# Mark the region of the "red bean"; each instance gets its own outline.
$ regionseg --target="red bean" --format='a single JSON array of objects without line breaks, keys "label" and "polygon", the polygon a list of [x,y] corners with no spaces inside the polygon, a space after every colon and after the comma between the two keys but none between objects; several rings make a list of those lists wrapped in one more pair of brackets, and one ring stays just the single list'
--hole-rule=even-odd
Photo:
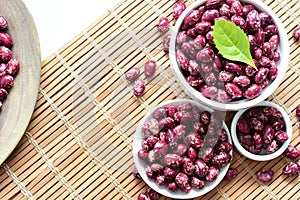
[{"label": "red bean", "polygon": [[255,9],[253,5],[249,4],[247,4],[243,6],[243,17],[246,17],[250,11],[254,10]]},{"label": "red bean", "polygon": [[300,106],[299,104],[296,108],[296,116],[299,117],[300,117]]},{"label": "red bean", "polygon": [[214,21],[218,16],[219,18],[219,11],[215,9],[210,9],[212,10],[206,10],[203,14],[201,18],[201,21],[206,22],[214,22]]},{"label": "red bean", "polygon": [[256,174],[257,179],[262,182],[266,182],[271,181],[274,177],[274,172],[271,170],[265,170],[263,169],[258,172]]},{"label": "red bean", "polygon": [[233,79],[233,83],[240,86],[245,87],[249,85],[250,84],[250,80],[247,76],[243,76],[243,75],[241,76],[237,76]]},{"label": "red bean", "polygon": [[196,177],[192,177],[191,179],[191,183],[192,187],[197,188],[195,189],[200,189],[204,187],[206,183],[204,180],[201,180]]},{"label": "red bean", "polygon": [[279,142],[277,140],[273,140],[272,142],[271,140],[271,143],[267,145],[266,150],[267,154],[271,154],[278,150],[279,148]]},{"label": "red bean", "polygon": [[7,29],[8,25],[7,21],[4,16],[0,15],[0,30],[2,30]]},{"label": "red bean", "polygon": [[281,130],[280,130],[276,132],[275,135],[276,139],[281,142],[283,142],[287,140],[288,138],[288,137],[287,133]]},{"label": "red bean", "polygon": [[233,83],[227,83],[225,86],[225,88],[226,92],[230,94],[232,97],[233,98],[238,98],[242,97],[242,92],[238,86],[237,86]]},{"label": "red bean", "polygon": [[134,94],[135,96],[139,96],[143,95],[143,94],[145,90],[145,84],[143,80],[142,79],[138,79],[135,81],[134,88]]},{"label": "red bean", "polygon": [[235,168],[229,168],[228,172],[227,172],[225,177],[226,177],[227,180],[231,180],[237,176],[238,174],[238,170]]},{"label": "red bean", "polygon": [[300,40],[300,27],[298,27],[294,29],[293,33],[293,37],[298,40],[299,38]]},{"label": "red bean", "polygon": [[210,182],[214,181],[216,179],[220,172],[219,169],[213,166],[211,166],[210,168],[209,166],[208,172],[206,176],[206,180]]},{"label": "red bean", "polygon": [[220,153],[214,156],[212,160],[212,165],[218,168],[219,168],[226,166],[229,162],[230,164],[231,159],[232,159],[231,155],[227,152],[220,152]]},{"label": "red bean", "polygon": [[[133,68],[132,68],[125,74],[125,78],[129,81],[131,81],[131,82],[136,80],[139,76],[140,72],[140,69],[136,67]],[[9,71],[13,71],[12,68],[13,70],[12,66],[14,65],[9,65],[11,66],[11,70]]]},{"label": "red bean", "polygon": [[189,179],[187,175],[183,173],[178,173],[175,178],[175,181],[178,186],[182,188],[187,186],[189,183]]},{"label": "red bean", "polygon": [[177,50],[176,54],[176,58],[177,62],[182,69],[187,70],[189,63],[189,61],[187,57],[183,51],[181,50]]},{"label": "red bean", "polygon": [[6,73],[12,76],[14,76],[18,73],[20,66],[19,61],[13,58],[7,63],[6,68]]},{"label": "red bean", "polygon": [[7,90],[3,88],[0,88],[0,100],[2,100],[6,99],[6,98],[8,94]]},{"label": "red bean", "polygon": [[229,72],[241,72],[242,70],[241,66],[235,63],[229,62],[224,66],[224,69]]},{"label": "red bean", "polygon": [[257,45],[259,47],[261,47],[265,41],[266,34],[265,34],[264,30],[260,27],[255,34]]},{"label": "red bean", "polygon": [[226,4],[223,4],[219,10],[219,11],[222,17],[223,16],[230,17],[231,15],[230,6]]},{"label": "red bean", "polygon": [[239,119],[237,125],[238,131],[242,132],[243,133],[248,133],[246,134],[250,133],[250,125],[248,121],[244,119]]},{"label": "red bean", "polygon": [[271,80],[271,81],[276,79],[278,74],[278,68],[277,64],[273,63],[272,62],[270,69],[269,70],[268,79]]},{"label": "red bean", "polygon": [[218,93],[218,89],[216,87],[212,86],[211,87],[207,87],[201,91],[202,95],[205,97],[210,99],[216,97],[217,93]]},{"label": "red bean", "polygon": [[296,147],[289,145],[288,147],[283,154],[284,156],[293,160],[295,160],[300,159],[300,150]]},{"label": "red bean", "polygon": [[250,50],[252,53],[257,45],[257,41],[256,37],[252,35],[248,35],[248,39],[250,44]]},{"label": "red bean", "polygon": [[297,163],[292,162],[284,166],[283,171],[282,173],[289,176],[296,176],[300,174],[300,165]]},{"label": "red bean", "polygon": [[192,26],[194,25],[200,20],[201,14],[198,10],[194,10],[190,11],[187,15],[184,20],[184,23],[188,25],[188,26]]},{"label": "red bean", "polygon": [[215,86],[217,81],[217,79],[214,74],[215,73],[210,73],[206,76],[205,81],[206,85],[211,86]]},{"label": "red bean", "polygon": [[186,31],[182,31],[178,33],[177,38],[177,44],[182,44],[187,41],[187,35]]},{"label": "red bean", "polygon": [[242,29],[244,29],[242,30],[246,29],[247,25],[246,21],[243,19],[244,18],[238,15],[233,15],[231,18],[231,22],[232,22],[234,23]]},{"label": "red bean", "polygon": [[0,61],[4,63],[6,63],[10,60],[12,59],[12,54],[11,50],[4,46],[0,46]]},{"label": "red bean", "polygon": [[184,2],[178,1],[180,2],[175,3],[175,5],[173,7],[173,15],[174,19],[175,19],[177,20],[182,13],[186,8],[186,6]]},{"label": "red bean", "polygon": [[232,99],[232,98],[225,90],[221,89],[218,90],[217,98],[216,98],[219,102],[226,103],[231,101]]},{"label": "red bean", "polygon": [[211,31],[211,28],[212,24],[208,21],[202,21],[198,23],[195,25],[195,31],[199,34],[201,35],[206,34],[210,29]]},{"label": "red bean", "polygon": [[205,5],[207,9],[215,9],[220,8],[223,3],[223,0],[207,0]]},{"label": "red bean", "polygon": [[187,32],[187,36],[188,36],[193,39],[195,39],[197,36],[197,32],[196,34],[195,28],[190,28],[192,29],[188,29]]},{"label": "red bean", "polygon": [[259,13],[255,10],[251,10],[248,14],[246,19],[247,23],[247,26],[250,31],[256,31],[260,28],[261,24],[261,19],[260,21]]},{"label": "red bean", "polygon": [[261,21],[261,26],[264,27],[268,26],[269,25],[273,22],[273,20],[271,16],[272,15],[270,15],[266,12],[262,12],[258,14],[260,15],[259,16]]},{"label": "red bean", "polygon": [[5,47],[11,48],[13,44],[12,40],[9,34],[5,32],[0,32],[0,45],[7,46]]},{"label": "red bean", "polygon": [[270,37],[274,35],[278,34],[278,29],[276,25],[274,24],[272,24],[267,26],[263,29],[266,35],[266,37]]},{"label": "red bean", "polygon": [[231,5],[231,14],[234,15],[242,16],[243,14],[243,7],[240,1],[233,1]]},{"label": "red bean", "polygon": [[199,49],[198,50],[203,48],[205,46],[206,42],[206,38],[202,35],[198,35],[193,41],[194,41],[194,45],[195,49]]},{"label": "red bean", "polygon": [[254,68],[250,66],[247,65],[244,69],[245,73],[247,76],[252,77],[254,75],[255,75],[256,72]]},{"label": "red bean", "polygon": [[250,100],[255,98],[261,94],[262,90],[261,86],[260,86],[256,84],[252,84],[252,86],[251,84],[245,92],[244,91],[244,95],[247,99],[251,99]]},{"label": "red bean", "polygon": [[1,77],[0,78],[0,88],[9,89],[11,89],[13,87],[14,81],[13,77],[9,75],[5,75]]},{"label": "red bean", "polygon": [[260,68],[257,72],[254,78],[255,83],[259,84],[263,82],[267,77],[269,72],[269,69],[267,68]]},{"label": "red bean", "polygon": [[163,32],[167,32],[169,29],[169,19],[165,17],[161,17],[163,18],[160,18],[159,23],[158,22],[157,27],[158,31]]},{"label": "red bean", "polygon": [[253,56],[253,58],[258,60],[262,57],[262,53],[263,53],[261,48],[257,47],[254,47]]},{"label": "red bean", "polygon": [[[266,144],[270,144],[272,142],[275,135],[275,132],[272,126],[268,125],[266,126],[265,127],[263,131],[263,137],[264,141]],[[259,131],[258,129],[257,131]]]},{"label": "red bean", "polygon": [[213,31],[210,31],[206,33],[206,38],[209,43],[214,45],[213,36]]},{"label": "red bean", "polygon": [[201,50],[197,53],[197,59],[198,61],[206,63],[209,62],[213,61],[214,54],[213,50],[207,47]]},{"label": "red bean", "polygon": [[148,194],[144,193],[140,193],[138,196],[138,200],[151,200]]}]

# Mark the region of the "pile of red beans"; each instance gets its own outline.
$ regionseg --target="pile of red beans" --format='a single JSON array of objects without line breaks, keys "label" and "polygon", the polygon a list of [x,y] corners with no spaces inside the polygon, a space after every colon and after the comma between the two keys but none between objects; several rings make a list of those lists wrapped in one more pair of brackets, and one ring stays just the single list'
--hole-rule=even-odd
[{"label": "pile of red beans", "polygon": [[[189,12],[185,18],[181,26],[177,36],[176,49],[176,54],[177,62],[183,74],[190,85],[200,92],[207,98],[216,100],[224,103],[244,99],[253,99],[259,96],[264,88],[265,88],[277,77],[278,69],[277,63],[280,58],[280,54],[277,50],[280,40],[277,27],[268,13],[259,11],[252,4],[244,4],[237,0],[208,0],[205,4]],[[214,24],[216,20],[227,20],[233,22],[245,32],[249,39],[251,55],[258,70],[256,70],[252,67],[240,62],[231,61],[222,57],[215,46],[212,33]]]},{"label": "pile of red beans", "polygon": [[2,103],[6,98],[9,92],[9,91],[13,86],[14,80],[14,76],[16,75],[19,70],[19,62],[15,59],[13,58],[11,49],[13,45],[13,43],[11,37],[7,31],[8,27],[8,25],[7,20],[3,17],[5,16],[0,15],[0,108],[2,107]]},{"label": "pile of red beans", "polygon": [[178,106],[171,106],[161,107],[154,111],[150,120],[141,126],[144,137],[142,144],[142,148],[138,152],[138,156],[146,165],[145,171],[148,177],[153,180],[159,185],[163,185],[168,189],[173,192],[180,190],[187,193],[193,188],[200,189],[204,187],[206,183],[214,181],[220,173],[221,168],[229,164],[232,158],[230,153],[232,146],[228,139],[228,134],[222,127],[223,124],[220,115],[216,112],[211,113],[207,111],[200,111],[198,107],[194,106],[189,103],[184,103]]}]

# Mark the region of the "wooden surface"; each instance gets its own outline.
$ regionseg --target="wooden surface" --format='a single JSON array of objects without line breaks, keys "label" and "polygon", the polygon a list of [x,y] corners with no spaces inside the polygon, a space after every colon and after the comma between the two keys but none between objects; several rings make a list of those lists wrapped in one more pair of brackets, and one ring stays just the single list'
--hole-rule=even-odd
[{"label": "wooden surface", "polygon": [[[143,181],[134,179],[131,173],[135,167],[132,156],[132,145],[133,137],[137,124],[149,109],[161,102],[171,99],[187,97],[176,81],[171,70],[168,55],[163,52],[161,48],[163,36],[157,32],[155,26],[161,16],[166,16],[174,22],[172,15],[172,8],[176,0],[125,0],[107,12],[60,49],[42,62],[41,83],[38,98],[31,121],[24,136],[13,153],[2,165],[0,169],[0,199],[136,199],[139,193],[145,191]],[[234,150],[234,158],[231,165],[239,170],[239,175],[232,181],[223,180],[218,187],[199,199],[298,199],[300,195],[300,177],[289,177],[281,175],[282,168],[290,160],[280,157],[268,162],[257,162],[247,159]],[[291,56],[289,68],[281,85],[268,100],[276,103],[283,107],[289,115],[293,125],[293,136],[291,145],[300,148],[300,141],[299,121],[295,116],[295,107],[300,104],[299,93],[300,85],[299,48],[300,42],[292,39],[292,31],[299,25],[300,7],[298,0],[264,0],[266,4],[275,11],[284,24],[289,37]],[[129,68],[136,67],[142,67],[148,59],[155,59],[159,65],[154,77],[146,79],[142,73],[141,77],[147,82],[146,92],[140,99],[133,96],[132,85],[124,79],[124,75]],[[275,179],[267,183],[258,182],[254,173],[263,168],[272,169],[275,173]],[[229,126],[231,117],[234,113],[227,113],[227,122]]]},{"label": "wooden surface", "polygon": [[37,98],[40,81],[40,76],[41,66],[39,42],[36,29],[32,17],[21,0],[0,0],[0,13],[7,19],[9,28],[8,27],[8,32],[11,36],[13,41],[13,57],[17,59],[20,63],[20,70],[15,78],[13,87],[10,91],[8,97],[4,102],[0,115],[0,164],[4,161],[15,148],[25,132],[31,118]]}]

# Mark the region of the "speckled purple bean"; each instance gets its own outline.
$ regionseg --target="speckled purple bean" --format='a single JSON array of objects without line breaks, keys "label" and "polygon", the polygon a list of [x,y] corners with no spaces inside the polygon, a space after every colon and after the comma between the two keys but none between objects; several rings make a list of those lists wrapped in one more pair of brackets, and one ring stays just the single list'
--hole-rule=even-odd
[{"label": "speckled purple bean", "polygon": [[241,76],[237,76],[233,79],[233,83],[240,86],[245,87],[249,85],[250,84],[250,80],[247,76],[243,76],[243,75]]},{"label": "speckled purple bean", "polygon": [[223,2],[223,0],[207,0],[205,6],[207,9],[211,9],[220,8]]},{"label": "speckled purple bean", "polygon": [[246,17],[250,11],[254,10],[255,9],[253,5],[249,4],[247,4],[243,6],[243,17]]},{"label": "speckled purple bean", "polygon": [[247,25],[246,21],[243,19],[244,18],[238,15],[233,15],[231,18],[231,22],[232,22],[234,23],[242,29],[246,29]]},{"label": "speckled purple bean", "polygon": [[186,31],[182,31],[180,32],[179,32],[176,39],[177,39],[176,42],[177,40],[177,44],[182,44],[187,41],[187,35]]},{"label": "speckled purple bean", "polygon": [[211,22],[206,21],[202,21],[198,23],[195,25],[195,30],[197,33],[202,35],[205,34],[210,30],[211,30],[211,26],[212,26]]},{"label": "speckled purple bean", "polygon": [[298,27],[294,29],[293,32],[293,36],[296,40],[300,39],[300,27]]},{"label": "speckled purple bean", "polygon": [[243,7],[240,1],[233,1],[231,5],[231,14],[233,15],[237,15],[242,16],[243,14]]},{"label": "speckled purple bean", "polygon": [[256,84],[252,84],[252,86],[251,84],[245,92],[244,91],[244,96],[248,99],[250,100],[255,98],[261,94],[262,90],[261,86],[260,86]]},{"label": "speckled purple bean", "polygon": [[261,22],[258,11],[255,10],[251,10],[247,15],[246,22],[247,20],[247,28],[251,31],[257,31],[261,26]]},{"label": "speckled purple bean", "polygon": [[263,169],[258,172],[256,174],[257,179],[262,182],[267,182],[273,179],[274,177],[274,172],[271,170],[265,170]]},{"label": "speckled purple bean", "polygon": [[194,10],[190,11],[187,15],[184,20],[184,23],[190,26],[192,26],[196,24],[199,20],[201,16],[201,13],[197,10]]},{"label": "speckled purple bean", "polygon": [[205,36],[201,35],[199,35],[192,41],[194,41],[194,45],[195,49],[199,50],[204,48],[202,47],[204,47],[206,43],[206,40]]},{"label": "speckled purple bean", "polygon": [[231,15],[230,6],[226,4],[222,4],[222,5],[219,10],[221,16],[223,16],[230,17]]},{"label": "speckled purple bean", "polygon": [[214,61],[213,60],[214,53],[213,50],[207,47],[201,50],[197,53],[197,60],[204,63],[210,62]]},{"label": "speckled purple bean", "polygon": [[276,25],[274,24],[272,24],[267,26],[263,29],[266,35],[266,37],[270,37],[274,35],[278,34],[278,29]]},{"label": "speckled purple bean", "polygon": [[260,68],[257,72],[254,78],[255,83],[258,84],[262,83],[267,77],[269,72],[269,69],[267,68]]},{"label": "speckled purple bean", "polygon": [[231,98],[238,98],[242,97],[242,92],[238,86],[233,83],[227,83],[225,86],[225,91],[233,97]]},{"label": "speckled purple bean", "polygon": [[189,61],[187,57],[183,51],[181,50],[177,50],[176,54],[176,58],[177,62],[182,69],[186,70],[188,69]]},{"label": "speckled purple bean", "polygon": [[224,69],[229,72],[241,72],[242,70],[241,66],[235,63],[229,62],[224,66]]},{"label": "speckled purple bean", "polygon": [[175,3],[175,5],[173,7],[173,16],[176,21],[182,13],[186,8],[186,6],[184,2],[178,1],[180,2]]},{"label": "speckled purple bean", "polygon": [[218,16],[219,18],[219,11],[215,9],[210,9],[212,10],[206,10],[203,14],[201,18],[201,21],[206,22],[214,22],[214,21]]}]

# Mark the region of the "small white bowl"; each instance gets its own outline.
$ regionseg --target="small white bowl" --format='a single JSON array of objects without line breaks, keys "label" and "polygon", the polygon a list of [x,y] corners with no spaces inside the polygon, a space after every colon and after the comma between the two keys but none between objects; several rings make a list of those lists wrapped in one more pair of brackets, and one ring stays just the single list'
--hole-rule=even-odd
[{"label": "small white bowl", "polygon": [[253,160],[260,161],[266,161],[271,160],[279,156],[285,151],[289,144],[291,140],[292,136],[292,125],[288,115],[284,110],[284,109],[276,104],[271,102],[264,101],[250,108],[263,106],[273,107],[279,110],[282,114],[286,129],[285,132],[286,132],[288,136],[288,140],[284,142],[280,148],[278,150],[271,154],[265,154],[263,153],[259,155],[254,154],[246,150],[240,143],[237,137],[237,123],[240,118],[243,114],[246,111],[251,108],[238,111],[235,115],[232,122],[231,127],[231,134],[234,145],[239,152],[246,157]]},{"label": "small white bowl", "polygon": [[[204,188],[198,190],[193,188],[189,193],[184,193],[179,188],[176,192],[172,192],[164,186],[158,186],[155,181],[149,178],[148,177],[145,172],[145,166],[146,166],[145,162],[139,159],[137,154],[140,149],[142,149],[141,143],[144,138],[142,131],[142,125],[147,122],[152,118],[152,114],[157,108],[162,107],[173,105],[177,106],[186,103],[190,103],[194,106],[197,106],[201,111],[205,110],[209,112],[213,112],[213,110],[202,105],[192,100],[184,99],[175,99],[177,100],[172,100],[164,102],[152,108],[143,118],[140,122],[137,128],[134,136],[133,147],[133,156],[136,168],[144,181],[148,185],[156,191],[161,194],[168,197],[176,199],[188,199],[198,197],[203,195],[214,189],[222,180],[225,176],[229,168],[230,164],[229,162],[225,167],[221,168],[220,172],[216,180],[212,182],[207,182]],[[231,136],[227,127],[223,120],[223,129],[227,132],[228,136],[228,141],[232,144]],[[232,157],[232,149],[230,154]]]},{"label": "small white bowl", "polygon": [[268,6],[261,1],[253,0],[239,0],[243,3],[249,3],[255,6],[258,10],[268,12],[272,17],[274,22],[278,27],[280,42],[277,51],[281,52],[280,53],[281,57],[278,63],[278,76],[271,84],[266,87],[258,97],[251,100],[243,99],[245,100],[234,101],[226,103],[222,103],[209,99],[205,97],[198,91],[189,85],[186,79],[183,75],[177,63],[175,53],[176,39],[179,32],[180,27],[183,22],[186,15],[192,10],[204,4],[207,0],[198,0],[191,4],[181,15],[174,26],[171,38],[169,54],[170,54],[171,65],[174,73],[179,83],[183,89],[191,98],[196,100],[216,110],[224,111],[229,110],[235,111],[247,108],[257,104],[263,101],[271,95],[278,87],[282,81],[286,72],[288,68],[289,58],[289,42],[287,34],[285,29],[279,18],[277,16]]}]

